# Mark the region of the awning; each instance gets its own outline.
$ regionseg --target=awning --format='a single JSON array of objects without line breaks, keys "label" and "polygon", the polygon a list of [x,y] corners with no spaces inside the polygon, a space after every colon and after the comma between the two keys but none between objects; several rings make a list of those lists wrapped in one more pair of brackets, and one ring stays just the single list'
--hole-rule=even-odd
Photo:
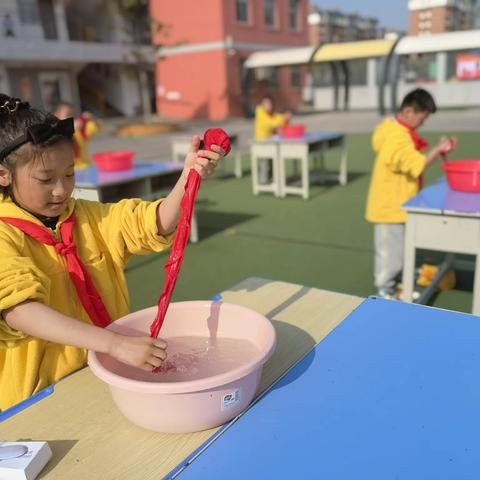
[{"label": "awning", "polygon": [[384,56],[388,54],[395,43],[394,40],[384,39],[379,39],[377,40],[358,41],[354,42],[336,43],[326,44],[320,47],[313,57],[313,62],[321,62],[358,59],[363,58],[370,58]]},{"label": "awning", "polygon": [[460,31],[437,34],[417,36],[410,36],[404,37],[400,40],[395,49],[395,53],[401,55],[419,53],[442,52],[456,50],[466,50],[480,48],[480,30],[470,30],[466,31]]},{"label": "awning", "polygon": [[250,55],[243,65],[247,68],[271,67],[307,64],[315,50],[315,48],[311,46],[305,46],[307,47],[292,48],[262,51],[256,52]]}]

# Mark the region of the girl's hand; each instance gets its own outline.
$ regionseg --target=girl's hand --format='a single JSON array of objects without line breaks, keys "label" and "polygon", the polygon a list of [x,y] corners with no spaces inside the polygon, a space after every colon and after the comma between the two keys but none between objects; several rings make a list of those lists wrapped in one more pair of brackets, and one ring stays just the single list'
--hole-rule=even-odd
[{"label": "girl's hand", "polygon": [[115,335],[110,346],[109,354],[113,357],[122,362],[136,367],[146,371],[151,371],[155,368],[159,367],[165,359],[167,355],[166,351],[167,343],[161,339],[144,336],[128,336],[117,334],[113,334]]},{"label": "girl's hand", "polygon": [[186,178],[190,169],[194,168],[200,175],[204,179],[208,178],[214,171],[220,160],[226,154],[220,146],[214,145],[211,146],[212,150],[199,150],[200,142],[200,138],[197,136],[193,136],[190,150],[185,159],[185,165],[184,174]]}]

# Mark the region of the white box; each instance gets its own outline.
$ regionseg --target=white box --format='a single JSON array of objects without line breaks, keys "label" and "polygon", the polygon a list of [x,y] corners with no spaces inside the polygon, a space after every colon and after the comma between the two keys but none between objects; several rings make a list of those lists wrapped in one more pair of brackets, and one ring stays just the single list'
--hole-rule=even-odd
[{"label": "white box", "polygon": [[0,443],[0,447],[14,445],[25,445],[29,450],[22,456],[8,459],[0,461],[0,480],[34,480],[52,457],[52,452],[47,442],[41,441],[36,442],[4,442]]}]

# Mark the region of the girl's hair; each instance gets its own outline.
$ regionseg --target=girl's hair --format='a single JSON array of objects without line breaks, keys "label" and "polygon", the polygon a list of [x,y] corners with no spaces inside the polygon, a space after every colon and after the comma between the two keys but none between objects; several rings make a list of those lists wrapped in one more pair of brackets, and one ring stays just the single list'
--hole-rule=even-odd
[{"label": "girl's hair", "polygon": [[[2,152],[23,136],[24,136],[29,128],[39,125],[56,126],[60,120],[54,115],[48,112],[32,108],[28,103],[1,93],[0,94],[0,152]],[[1,165],[8,169],[11,173],[13,179],[16,167],[30,162],[40,157],[44,150],[48,147],[63,141],[72,142],[71,136],[59,133],[54,133],[43,141],[33,143],[28,140],[10,152],[1,159]],[[0,186],[0,192],[5,197],[11,196],[11,186],[6,187]]]}]

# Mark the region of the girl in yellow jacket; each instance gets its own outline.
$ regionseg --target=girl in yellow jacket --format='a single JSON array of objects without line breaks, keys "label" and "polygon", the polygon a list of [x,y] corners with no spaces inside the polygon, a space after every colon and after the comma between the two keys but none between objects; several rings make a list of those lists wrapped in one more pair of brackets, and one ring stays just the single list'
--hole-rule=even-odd
[{"label": "girl in yellow jacket", "polygon": [[443,137],[438,144],[426,154],[421,152],[429,144],[415,132],[436,109],[433,97],[424,89],[416,89],[406,95],[402,102],[400,110],[396,117],[383,120],[375,129],[372,139],[372,146],[376,156],[367,200],[366,219],[374,224],[374,280],[379,296],[393,299],[396,295],[396,289],[403,266],[404,225],[406,221],[406,213],[400,206],[418,193],[425,167],[432,163],[450,141]]},{"label": "girl in yellow jacket", "polygon": [[8,408],[86,364],[86,349],[108,353],[122,362],[147,370],[158,367],[166,356],[164,341],[146,336],[136,337],[125,336],[102,328],[129,312],[129,298],[123,270],[131,255],[162,251],[170,245],[180,212],[180,203],[189,169],[194,168],[205,178],[212,173],[224,151],[215,145],[211,152],[199,150],[199,137],[193,137],[191,151],[186,157],[184,170],[177,184],[165,199],[152,202],[129,199],[113,204],[104,204],[71,198],[75,180],[72,144],[73,118],[61,120],[51,114],[33,109],[19,100],[0,94],[0,404],[0,410]]}]

